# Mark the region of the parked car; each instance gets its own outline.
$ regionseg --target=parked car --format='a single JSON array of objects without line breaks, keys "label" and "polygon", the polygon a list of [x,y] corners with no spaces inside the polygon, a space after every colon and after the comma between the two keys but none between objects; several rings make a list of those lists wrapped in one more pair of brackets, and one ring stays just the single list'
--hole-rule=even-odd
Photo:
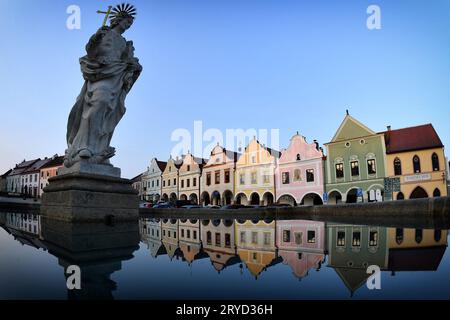
[{"label": "parked car", "polygon": [[158,209],[174,208],[174,206],[172,204],[168,203],[162,203],[158,204],[154,206],[153,207],[153,208]]},{"label": "parked car", "polygon": [[147,202],[141,202],[139,206],[141,208],[148,208],[148,205],[151,203]]},{"label": "parked car", "polygon": [[250,208],[251,208],[251,207],[239,204],[235,204],[231,205],[228,205],[221,207],[221,209],[226,210],[244,209]]},{"label": "parked car", "polygon": [[182,206],[181,208],[186,209],[201,209],[202,207],[198,205],[184,205],[186,206]]},{"label": "parked car", "polygon": [[288,207],[292,207],[292,205],[284,203],[275,203],[266,207],[271,208],[279,208]]},{"label": "parked car", "polygon": [[184,206],[193,205],[191,201],[189,200],[177,200],[175,204],[175,207],[178,208],[182,208]]},{"label": "parked car", "polygon": [[217,205],[208,205],[202,208],[206,209],[220,209],[221,207]]},{"label": "parked car", "polygon": [[266,206],[264,205],[248,205],[245,207],[249,208],[258,209],[262,208],[266,208]]}]

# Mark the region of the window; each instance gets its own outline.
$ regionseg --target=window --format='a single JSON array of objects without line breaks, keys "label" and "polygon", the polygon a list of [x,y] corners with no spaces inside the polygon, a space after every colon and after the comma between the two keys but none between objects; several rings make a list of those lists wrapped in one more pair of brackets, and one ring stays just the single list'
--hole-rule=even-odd
[{"label": "window", "polygon": [[336,178],[340,179],[338,178],[344,178],[344,174],[343,163],[339,163],[335,165],[336,177]]},{"label": "window", "polygon": [[195,229],[193,232],[193,239],[196,240],[197,238],[197,232]]},{"label": "window", "polygon": [[306,178],[307,182],[314,182],[314,170],[312,169],[307,169],[306,172]]},{"label": "window", "polygon": [[415,232],[415,240],[417,244],[420,244],[422,242],[423,236],[423,229],[416,229]]},{"label": "window", "polygon": [[221,237],[220,233],[216,233],[215,236],[215,245],[217,246],[221,246]]},{"label": "window", "polygon": [[414,173],[420,173],[421,171],[420,159],[416,154],[413,158],[413,167]]},{"label": "window", "polygon": [[270,232],[264,232],[264,245],[270,245],[271,236]]},{"label": "window", "polygon": [[156,186],[159,187],[159,179],[157,179],[156,182]]},{"label": "window", "polygon": [[291,235],[290,230],[283,230],[283,242],[286,242],[287,243],[291,241],[290,239]]},{"label": "window", "polygon": [[290,183],[289,178],[289,172],[283,172],[282,175],[282,184],[288,184]]},{"label": "window", "polygon": [[402,175],[402,173],[401,160],[397,157],[396,159],[395,157],[394,164],[394,173],[396,176],[401,175]]},{"label": "window", "polygon": [[191,187],[190,186],[190,179],[187,179],[186,183],[187,181],[187,188]]},{"label": "window", "polygon": [[166,183],[165,185],[165,180],[163,180],[163,187],[165,187]]},{"label": "window", "polygon": [[371,230],[369,234],[369,246],[373,247],[378,246],[378,231],[374,230]]},{"label": "window", "polygon": [[155,180],[152,180],[152,184],[151,182],[152,188],[155,186]]},{"label": "window", "polygon": [[396,228],[396,234],[395,236],[396,242],[399,246],[400,245],[403,243],[404,237],[404,232],[403,228]]},{"label": "window", "polygon": [[256,252],[253,252],[252,254],[252,258],[255,262],[256,261],[258,256]]},{"label": "window", "polygon": [[397,200],[404,200],[404,194],[401,192],[400,191],[397,195]]},{"label": "window", "polygon": [[439,159],[437,154],[435,153],[433,153],[432,156],[432,165],[433,171],[438,171],[440,170],[439,165]]},{"label": "window", "polygon": [[167,183],[167,184],[169,188],[171,184],[171,180],[169,179],[168,178]]},{"label": "window", "polygon": [[207,234],[207,244],[210,245],[211,245],[212,241],[212,235],[210,231],[208,231]]},{"label": "window", "polygon": [[245,184],[245,175],[244,174],[240,174],[240,183],[241,185]]},{"label": "window", "polygon": [[256,163],[256,156],[252,156],[252,163]]},{"label": "window", "polygon": [[439,242],[441,240],[442,234],[441,230],[437,229],[435,230],[434,231],[434,238],[435,242]]},{"label": "window", "polygon": [[216,171],[215,174],[215,184],[220,184],[220,171]]},{"label": "window", "polygon": [[229,233],[226,233],[225,236],[225,247],[230,247],[231,245],[231,237]]},{"label": "window", "polygon": [[368,173],[369,175],[373,175],[376,174],[376,166],[375,159],[368,159],[367,162],[367,167]]},{"label": "window", "polygon": [[176,178],[174,178],[173,181],[173,185],[176,186]]},{"label": "window", "polygon": [[337,236],[337,246],[340,247],[344,247],[345,245],[345,231],[338,231]]},{"label": "window", "polygon": [[350,161],[351,171],[351,175],[354,176],[359,176],[359,162],[357,161],[352,161],[351,163]]},{"label": "window", "polygon": [[185,233],[184,231],[186,230],[182,229],[181,230],[181,237],[184,237]]},{"label": "window", "polygon": [[187,165],[187,170],[189,173],[190,169],[190,165]]},{"label": "window", "polygon": [[301,170],[299,169],[295,169],[294,172],[294,182],[302,181],[301,180]]},{"label": "window", "polygon": [[181,180],[181,188],[184,188],[184,180]]},{"label": "window", "polygon": [[317,243],[316,242],[316,232],[313,230],[308,230],[307,235],[307,242],[311,244]]},{"label": "window", "polygon": [[240,242],[242,243],[246,243],[246,235],[245,231],[241,231],[240,234]]},{"label": "window", "polygon": [[302,160],[301,159],[301,158],[300,154],[297,154],[296,159],[298,161]]},{"label": "window", "polygon": [[252,172],[251,175],[251,182],[252,184],[256,184],[257,182],[257,176],[256,172]]},{"label": "window", "polygon": [[210,186],[211,184],[211,173],[207,173],[206,182],[207,186]]},{"label": "window", "polygon": [[439,189],[438,188],[435,188],[434,192],[433,190],[433,197],[440,197],[441,195],[441,193]]},{"label": "window", "polygon": [[270,183],[270,175],[266,173],[263,175],[263,183],[268,184],[266,183]]},{"label": "window", "polygon": [[252,232],[252,242],[253,244],[257,244],[258,242],[258,236],[257,232]]},{"label": "window", "polygon": [[197,178],[193,178],[193,187],[196,187],[197,182]]},{"label": "window", "polygon": [[360,247],[361,245],[361,232],[359,231],[355,231],[353,232],[352,241],[352,246],[356,247]]},{"label": "window", "polygon": [[225,183],[230,183],[230,170],[225,170],[224,175],[225,175],[224,180]]},{"label": "window", "polygon": [[190,232],[190,230],[187,230],[187,238],[190,238],[191,237]]},{"label": "window", "polygon": [[42,179],[44,176],[44,172],[42,170],[41,175]]},{"label": "window", "polygon": [[303,233],[301,232],[297,232],[295,233],[294,234],[295,240],[295,244],[300,245],[304,242],[302,241]]}]

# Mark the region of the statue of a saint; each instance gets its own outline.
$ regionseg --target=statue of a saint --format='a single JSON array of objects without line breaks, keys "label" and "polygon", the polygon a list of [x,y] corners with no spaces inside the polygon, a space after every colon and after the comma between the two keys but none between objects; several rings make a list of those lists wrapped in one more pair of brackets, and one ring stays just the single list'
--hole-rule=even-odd
[{"label": "statue of a saint", "polygon": [[86,47],[87,55],[79,59],[85,82],[75,104],[70,112],[67,129],[67,140],[68,148],[66,152],[64,165],[68,168],[81,161],[96,164],[110,164],[108,159],[114,156],[115,150],[110,144],[115,128],[123,116],[126,110],[124,103],[126,96],[141,73],[142,69],[138,59],[134,55],[134,49],[132,41],[128,41],[121,35],[133,24],[136,11],[134,6],[121,4],[112,10],[110,18],[110,26],[103,26],[91,37]]}]

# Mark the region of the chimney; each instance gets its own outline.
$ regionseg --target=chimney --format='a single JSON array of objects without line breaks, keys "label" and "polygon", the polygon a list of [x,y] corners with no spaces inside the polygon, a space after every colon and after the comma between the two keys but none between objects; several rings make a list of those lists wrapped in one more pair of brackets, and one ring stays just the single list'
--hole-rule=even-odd
[{"label": "chimney", "polygon": [[349,110],[347,109],[346,111],[346,115],[349,115]]},{"label": "chimney", "polygon": [[391,131],[391,126],[389,124],[387,127],[387,131]]}]

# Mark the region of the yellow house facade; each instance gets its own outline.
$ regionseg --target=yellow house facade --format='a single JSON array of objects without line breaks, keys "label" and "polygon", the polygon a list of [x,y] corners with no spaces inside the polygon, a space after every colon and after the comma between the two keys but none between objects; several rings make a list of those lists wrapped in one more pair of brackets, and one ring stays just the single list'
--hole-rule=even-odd
[{"label": "yellow house facade", "polygon": [[236,239],[237,253],[242,262],[246,265],[251,275],[256,278],[264,271],[268,268],[282,261],[282,259],[277,259],[277,252],[275,240],[276,226],[276,221],[248,221],[236,221]]},{"label": "yellow house facade", "polygon": [[275,194],[275,186],[274,175],[277,162],[280,156],[280,152],[271,149],[261,144],[254,138],[245,149],[237,162],[236,166],[235,183],[236,203],[246,205],[269,205],[274,202]]},{"label": "yellow house facade", "polygon": [[395,189],[392,194],[392,199],[397,200],[432,197],[447,196],[446,171],[444,151],[444,147],[439,137],[431,124],[414,127],[395,130],[388,129],[385,133],[386,149],[387,174],[389,178],[398,178],[400,181],[400,190]]}]

